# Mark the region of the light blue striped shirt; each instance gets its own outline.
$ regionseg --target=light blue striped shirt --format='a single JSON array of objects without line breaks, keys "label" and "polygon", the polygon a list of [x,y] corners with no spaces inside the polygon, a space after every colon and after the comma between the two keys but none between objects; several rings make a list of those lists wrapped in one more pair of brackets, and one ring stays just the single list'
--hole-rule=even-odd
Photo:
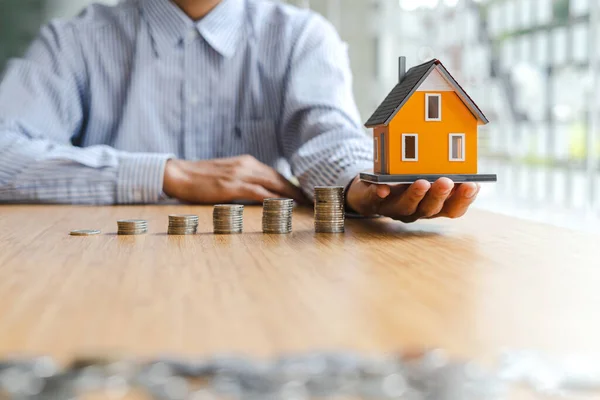
[{"label": "light blue striped shirt", "polygon": [[54,21],[44,28],[23,59],[11,60],[0,85],[0,202],[121,203],[152,203],[161,200],[165,162],[172,157],[193,160],[249,154],[272,167],[288,166],[287,172],[297,177],[305,191],[310,194],[314,185],[347,185],[359,172],[372,167],[372,141],[364,134],[352,94],[351,76],[346,48],[331,25],[317,14],[285,5],[259,0],[224,0],[199,22],[192,21],[170,0],[127,0],[114,7],[93,5],[72,21]]}]

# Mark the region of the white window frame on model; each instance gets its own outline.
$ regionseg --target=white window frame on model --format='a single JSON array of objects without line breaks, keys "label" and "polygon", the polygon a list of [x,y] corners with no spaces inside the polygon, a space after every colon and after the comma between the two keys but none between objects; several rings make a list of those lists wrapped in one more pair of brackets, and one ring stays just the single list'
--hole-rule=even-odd
[{"label": "white window frame on model", "polygon": [[379,144],[379,137],[375,136],[374,137],[374,160],[375,162],[379,162],[379,151],[380,153]]},{"label": "white window frame on model", "polygon": [[[402,134],[402,161],[415,162],[417,162],[419,158],[418,138],[418,134],[414,133],[404,133],[406,134]],[[414,137],[415,139],[415,158],[407,158],[406,155],[406,138],[409,137]]]},{"label": "white window frame on model", "polygon": [[[449,161],[454,162],[464,162],[466,158],[466,135],[462,133],[453,133],[449,134]],[[461,140],[462,146],[461,152],[462,154],[462,158],[457,158],[453,157],[453,138],[456,138],[454,137],[458,137],[462,138],[462,142]]]},{"label": "white window frame on model", "polygon": [[[428,122],[438,122],[442,121],[442,95],[437,93],[431,94],[433,93],[427,93],[425,96],[425,120]],[[430,108],[429,105],[429,99],[431,98],[434,97],[438,99],[438,118],[430,118],[429,115]]]}]

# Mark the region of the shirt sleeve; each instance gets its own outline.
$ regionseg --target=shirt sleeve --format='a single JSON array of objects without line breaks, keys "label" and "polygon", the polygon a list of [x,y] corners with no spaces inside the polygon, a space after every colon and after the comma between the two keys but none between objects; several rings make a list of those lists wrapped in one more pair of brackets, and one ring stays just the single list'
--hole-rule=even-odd
[{"label": "shirt sleeve", "polygon": [[352,78],[346,46],[340,39],[334,28],[323,18],[312,13],[309,18],[305,21],[292,51],[286,84],[282,128],[283,146],[286,157],[290,162],[294,175],[298,177],[302,187],[308,195],[312,197],[314,186],[325,185],[347,186],[352,179],[362,172],[373,168],[372,138],[368,137],[362,126],[352,91]]},{"label": "shirt sleeve", "polygon": [[10,61],[0,85],[0,202],[106,204],[125,203],[153,203],[160,199],[162,192],[164,167],[171,154],[134,153],[119,151],[107,146],[76,147],[72,143],[77,141],[84,128],[89,97],[85,65],[73,27],[67,23],[54,22],[44,28],[23,58]]}]

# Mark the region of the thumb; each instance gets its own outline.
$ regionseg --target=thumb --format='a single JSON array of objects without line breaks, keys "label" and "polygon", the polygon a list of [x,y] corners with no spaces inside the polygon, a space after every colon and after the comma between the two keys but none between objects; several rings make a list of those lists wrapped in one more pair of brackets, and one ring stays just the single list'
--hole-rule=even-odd
[{"label": "thumb", "polygon": [[390,187],[387,185],[377,185],[369,183],[356,179],[349,188],[347,195],[347,205],[353,210],[363,215],[368,216],[377,215],[381,202],[388,197],[391,191]]},{"label": "thumb", "polygon": [[388,197],[390,195],[391,191],[391,187],[387,185],[371,185],[375,187],[376,194],[380,199],[384,199]]}]

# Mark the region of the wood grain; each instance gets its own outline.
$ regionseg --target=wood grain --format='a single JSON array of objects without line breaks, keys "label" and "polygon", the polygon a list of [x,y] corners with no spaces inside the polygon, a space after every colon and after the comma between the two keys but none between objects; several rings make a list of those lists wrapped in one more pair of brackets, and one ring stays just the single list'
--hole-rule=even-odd
[{"label": "wood grain", "polygon": [[[534,348],[559,354],[572,353],[600,354],[600,253],[600,237],[583,234],[478,211],[459,221],[427,221],[408,226],[388,220],[348,220],[346,234],[333,235],[313,233],[311,210],[296,210],[292,235],[265,235],[260,232],[261,208],[247,206],[243,235],[213,236],[210,207],[183,206],[98,207],[42,206],[0,206],[0,356],[13,353],[48,354],[64,361],[83,351],[110,351],[149,357],[172,352],[190,357],[230,351],[259,357],[314,350],[345,349],[373,352],[440,346],[454,355],[488,361],[504,348]],[[199,235],[183,237],[165,235],[169,213],[197,213],[200,218]],[[149,235],[129,237],[115,235],[117,218],[144,218],[150,222]],[[104,234],[94,237],[69,237],[70,229],[100,228]]]}]

